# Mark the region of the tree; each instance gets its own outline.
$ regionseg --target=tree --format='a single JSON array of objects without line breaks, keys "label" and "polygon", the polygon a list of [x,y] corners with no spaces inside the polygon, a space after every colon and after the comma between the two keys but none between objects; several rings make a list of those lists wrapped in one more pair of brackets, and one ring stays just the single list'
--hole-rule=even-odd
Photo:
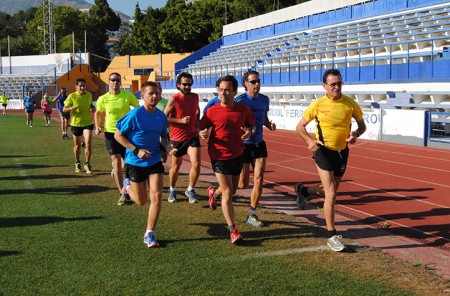
[{"label": "tree", "polygon": [[119,29],[121,24],[121,20],[119,16],[115,14],[109,6],[106,0],[95,0],[94,6],[90,9],[89,14],[87,28],[87,50],[94,54],[94,58],[91,58],[91,69],[101,72],[105,70],[109,63],[110,58],[108,48],[105,46],[108,39],[108,31],[115,31]]}]

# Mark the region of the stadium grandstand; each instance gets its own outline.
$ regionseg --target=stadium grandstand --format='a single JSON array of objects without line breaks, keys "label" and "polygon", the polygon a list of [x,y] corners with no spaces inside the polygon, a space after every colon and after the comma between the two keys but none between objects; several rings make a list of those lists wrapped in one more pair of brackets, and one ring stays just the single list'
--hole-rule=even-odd
[{"label": "stadium grandstand", "polygon": [[[195,91],[205,103],[215,96],[215,80],[228,73],[241,79],[244,72],[250,69],[258,71],[262,80],[262,92],[271,98],[270,116],[280,128],[294,129],[305,107],[324,93],[321,83],[323,71],[332,68],[340,69],[346,84],[342,91],[357,101],[365,110],[369,131],[364,137],[375,140],[383,140],[424,145],[448,146],[450,139],[450,2],[441,0],[411,0],[393,1],[387,0],[365,1],[358,0],[328,1],[313,0],[305,3],[227,25],[223,29],[223,37],[175,64],[174,77],[183,70],[193,74]],[[176,92],[175,80],[164,81],[165,97]]]}]

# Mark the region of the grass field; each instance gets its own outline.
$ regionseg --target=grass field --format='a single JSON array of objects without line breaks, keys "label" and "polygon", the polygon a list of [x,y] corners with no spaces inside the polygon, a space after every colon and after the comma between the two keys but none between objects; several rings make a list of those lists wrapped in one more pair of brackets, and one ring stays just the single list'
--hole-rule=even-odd
[{"label": "grass field", "polygon": [[[353,241],[344,241],[353,246],[348,253],[336,253],[324,248],[325,230],[300,222],[293,217],[263,209],[259,210],[259,215],[269,222],[269,227],[257,229],[243,223],[248,209],[247,201],[241,199],[235,204],[238,226],[245,239],[241,247],[230,244],[221,210],[209,211],[206,202],[206,184],[198,183],[198,191],[202,196],[200,203],[192,205],[185,199],[170,205],[165,192],[161,216],[155,233],[162,246],[157,249],[147,249],[142,242],[146,222],[148,206],[117,206],[118,193],[110,176],[111,164],[102,139],[95,138],[93,148],[93,175],[76,174],[73,167],[72,140],[60,140],[60,130],[55,121],[51,127],[45,128],[41,114],[38,110],[33,129],[25,125],[25,116],[9,116],[0,118],[1,141],[0,146],[0,295],[448,295],[449,283],[420,264],[412,265],[384,254],[377,249],[361,246]],[[179,188],[184,188],[181,184],[187,177],[181,176]]]}]

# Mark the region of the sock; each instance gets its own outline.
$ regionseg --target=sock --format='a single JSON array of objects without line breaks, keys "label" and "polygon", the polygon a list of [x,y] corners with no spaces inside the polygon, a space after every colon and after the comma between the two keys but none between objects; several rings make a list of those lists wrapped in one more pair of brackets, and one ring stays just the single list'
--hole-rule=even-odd
[{"label": "sock", "polygon": [[307,187],[303,187],[301,191],[301,194],[306,197],[309,197],[309,194],[307,190]]},{"label": "sock", "polygon": [[188,186],[187,190],[190,191],[194,190],[194,187],[190,186]]},{"label": "sock", "polygon": [[147,234],[152,233],[155,232],[151,229],[147,229],[145,235],[149,235]]},{"label": "sock", "polygon": [[76,164],[80,164],[80,161],[76,161]]},{"label": "sock", "polygon": [[336,230],[335,229],[333,230],[328,230],[328,234],[329,238],[330,238],[337,234]]},{"label": "sock", "polygon": [[176,188],[174,187],[170,187],[169,192],[172,191],[176,191]]},{"label": "sock", "polygon": [[249,212],[249,216],[252,216],[256,214],[256,209],[251,207]]},{"label": "sock", "polygon": [[216,194],[214,191],[213,198],[217,199],[220,198],[221,198],[221,196]]},{"label": "sock", "polygon": [[228,227],[231,233],[235,228],[235,225],[234,224]]}]

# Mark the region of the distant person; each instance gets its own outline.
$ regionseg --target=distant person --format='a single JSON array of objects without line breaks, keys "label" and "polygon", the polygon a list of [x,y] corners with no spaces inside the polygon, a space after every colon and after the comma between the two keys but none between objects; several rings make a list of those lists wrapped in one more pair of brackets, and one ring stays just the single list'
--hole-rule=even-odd
[{"label": "distant person", "polygon": [[156,239],[154,233],[161,209],[163,184],[163,175],[164,169],[161,159],[161,153],[160,146],[162,145],[170,154],[174,152],[170,146],[167,137],[167,117],[163,112],[156,108],[158,101],[158,88],[156,83],[148,81],[141,86],[141,97],[145,104],[132,110],[122,117],[117,123],[117,129],[115,133],[115,138],[122,146],[126,147],[125,161],[127,174],[130,179],[125,179],[123,193],[128,194],[133,201],[138,205],[144,205],[150,198],[150,205],[148,215],[146,231],[144,235],[144,244],[149,248],[158,247],[159,243]]},{"label": "distant person", "polygon": [[170,138],[171,144],[178,150],[172,157],[172,165],[169,174],[169,180],[170,184],[168,202],[176,202],[176,185],[184,155],[188,154],[191,164],[191,168],[189,174],[189,185],[184,194],[189,198],[189,203],[197,203],[198,201],[195,190],[195,186],[200,174],[200,150],[201,146],[199,138],[199,133],[197,129],[197,124],[199,116],[199,98],[197,94],[191,92],[193,81],[192,75],[186,72],[182,72],[177,76],[176,83],[179,92],[170,98],[164,111],[168,118],[170,129]]},{"label": "distant person", "polygon": [[36,101],[34,97],[33,95],[32,97],[32,92],[33,91],[29,90],[23,100],[25,108],[25,110],[27,118],[27,125],[31,127],[33,127],[33,117],[36,105]]},{"label": "distant person", "polygon": [[[327,245],[334,251],[342,251],[346,247],[341,243],[342,236],[337,234],[335,227],[335,207],[337,192],[342,178],[346,170],[349,153],[348,144],[354,144],[358,138],[367,130],[363,118],[363,113],[359,105],[352,99],[342,93],[342,78],[339,70],[330,69],[324,72],[322,85],[326,92],[324,96],[313,102],[308,106],[296,128],[297,132],[306,143],[314,158],[321,183],[313,187],[306,187],[301,183],[296,184],[295,189],[297,196],[297,205],[303,209],[306,201],[312,195],[325,198],[323,207],[328,234]],[[316,129],[315,137],[311,137],[306,129],[307,124],[315,119]],[[358,127],[355,131],[351,131],[352,117],[356,120]]]},{"label": "distant person", "polygon": [[[216,176],[221,191],[222,203],[222,212],[227,223],[230,233],[230,239],[233,244],[237,243],[242,240],[242,236],[235,225],[234,208],[232,202],[232,195],[236,190],[243,165],[244,141],[250,137],[254,128],[255,120],[249,108],[243,104],[234,102],[234,98],[237,93],[238,83],[236,79],[230,75],[226,75],[218,80],[217,85],[218,96],[221,102],[208,109],[202,118],[199,123],[199,128],[203,130],[211,128],[208,144],[208,151],[211,161],[213,170]],[[212,201],[211,196],[207,202],[213,211],[217,206],[217,200]],[[206,132],[202,137],[206,138]]]},{"label": "distant person", "polygon": [[115,133],[117,129],[116,125],[119,119],[130,111],[130,107],[138,107],[139,105],[138,99],[130,92],[121,89],[121,74],[114,72],[109,75],[109,91],[105,94],[99,97],[96,104],[96,109],[94,117],[95,125],[95,132],[98,136],[102,132],[101,119],[102,115],[105,114],[103,127],[105,138],[106,147],[110,156],[114,172],[113,175],[119,194],[118,205],[123,205],[128,203],[129,197],[122,194],[123,174],[123,170],[124,164],[123,159],[125,156],[125,147],[120,144],[114,137]]},{"label": "distant person", "polygon": [[92,104],[92,94],[86,90],[86,82],[84,78],[78,78],[75,85],[76,91],[70,94],[65,101],[64,104],[63,112],[72,112],[71,127],[71,131],[73,135],[74,143],[74,149],[73,149],[76,162],[75,165],[75,172],[77,173],[81,172],[80,153],[81,155],[81,142],[84,141],[85,145],[85,163],[84,168],[87,174],[92,174],[92,168],[90,162],[92,151],[92,132],[94,127],[94,123],[92,119],[91,112],[95,112],[95,108]]},{"label": "distant person", "polygon": [[8,96],[7,96],[5,91],[3,91],[2,94],[2,96],[0,96],[0,100],[3,108],[3,116],[7,116],[7,112],[6,111],[7,107],[7,103],[9,99]]},{"label": "distant person", "polygon": [[[242,83],[246,92],[235,98],[235,101],[243,104],[250,108],[255,119],[255,133],[248,139],[244,142],[245,146],[244,155],[244,163],[239,182],[238,188],[242,189],[248,187],[250,179],[250,164],[253,168],[253,186],[250,199],[250,206],[249,213],[245,222],[255,227],[261,227],[265,225],[264,222],[260,221],[256,214],[256,210],[263,190],[264,175],[268,153],[266,144],[263,138],[263,131],[264,127],[272,131],[276,131],[276,125],[269,120],[268,115],[270,101],[268,97],[260,93],[261,83],[258,71],[250,70],[243,74]],[[211,186],[208,190],[208,195],[212,194],[214,198],[220,197],[221,193],[220,188],[215,191]],[[214,99],[211,101],[213,105]]]},{"label": "distant person", "polygon": [[162,111],[164,112],[166,105],[167,107],[168,100],[162,97],[162,87],[160,83],[161,82],[156,82],[157,86],[158,86],[158,91],[159,89],[160,94],[159,96],[161,97],[158,103],[157,108]]},{"label": "distant person", "polygon": [[52,100],[48,97],[47,93],[45,93],[44,96],[41,101],[41,106],[44,117],[44,119],[46,126],[49,126],[51,122],[51,117],[52,109],[51,104]]},{"label": "distant person", "polygon": [[52,101],[57,103],[57,107],[61,122],[62,139],[68,139],[68,132],[67,134],[70,118],[70,112],[65,112],[63,111],[64,105],[64,103],[67,98],[67,91],[65,87],[62,87],[57,97],[55,97]]}]

